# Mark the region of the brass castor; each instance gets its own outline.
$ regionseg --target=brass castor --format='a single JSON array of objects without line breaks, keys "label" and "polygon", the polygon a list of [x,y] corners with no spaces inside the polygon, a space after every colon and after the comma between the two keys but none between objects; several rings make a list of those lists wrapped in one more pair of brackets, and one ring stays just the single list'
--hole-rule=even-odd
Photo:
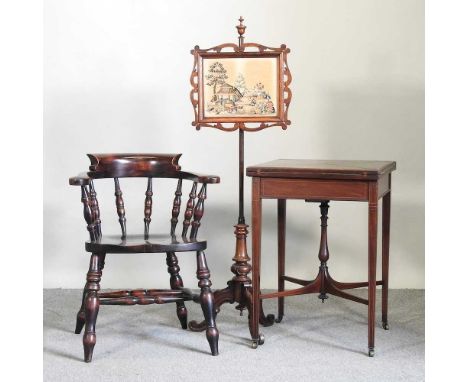
[{"label": "brass castor", "polygon": [[252,341],[251,345],[252,349],[256,349],[259,345],[263,345],[264,343],[265,338],[263,334],[260,334],[258,339],[252,340]]},{"label": "brass castor", "polygon": [[374,348],[369,348],[368,352],[368,356],[370,357],[374,357],[375,351],[374,353]]},{"label": "brass castor", "polygon": [[265,340],[265,338],[263,334],[260,334],[259,336],[258,343],[259,345],[263,345]]},{"label": "brass castor", "polygon": [[389,326],[387,322],[383,322],[382,325],[383,329],[385,330],[389,330]]}]

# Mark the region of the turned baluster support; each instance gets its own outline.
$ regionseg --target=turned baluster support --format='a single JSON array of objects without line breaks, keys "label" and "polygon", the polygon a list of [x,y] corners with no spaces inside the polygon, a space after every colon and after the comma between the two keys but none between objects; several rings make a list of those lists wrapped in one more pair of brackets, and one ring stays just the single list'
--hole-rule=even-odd
[{"label": "turned baluster support", "polygon": [[175,230],[178,222],[178,218],[180,211],[181,202],[182,190],[182,179],[179,179],[178,182],[173,203],[172,213],[171,224],[171,236],[175,236]]},{"label": "turned baluster support", "polygon": [[326,277],[328,270],[327,266],[327,262],[329,258],[329,254],[327,238],[327,223],[328,217],[329,201],[323,201],[320,203],[321,219],[321,235],[319,252],[320,268],[321,285],[320,292],[318,298],[322,300],[322,304],[326,298],[328,300],[326,285]]},{"label": "turned baluster support", "polygon": [[86,186],[81,186],[81,201],[83,204],[83,215],[87,224],[87,229],[90,235],[91,241],[95,241],[97,237],[95,229],[95,225],[93,219],[93,211],[91,206],[92,204],[90,197],[89,192]]},{"label": "turned baluster support", "polygon": [[94,183],[91,179],[89,187],[90,205],[92,213],[92,217],[96,239],[101,238],[102,234],[101,228],[100,211],[98,202],[97,198],[97,194],[94,187]]},{"label": "turned baluster support", "polygon": [[122,195],[123,195],[121,190],[120,187],[119,179],[118,178],[114,178],[115,190],[115,195],[116,199],[115,199],[118,217],[119,217],[119,221],[121,228],[122,235],[122,239],[126,239],[126,221],[124,203]]},{"label": "turned baluster support", "polygon": [[206,190],[207,186],[205,182],[202,186],[198,195],[198,200],[196,206],[194,210],[194,218],[191,224],[192,226],[190,235],[190,239],[196,239],[199,227],[200,227],[202,218],[204,213],[204,202],[206,198]]},{"label": "turned baluster support", "polygon": [[150,176],[148,179],[147,189],[145,193],[145,198],[144,217],[144,237],[146,241],[149,237],[149,227],[151,222],[152,206],[152,198],[153,194],[152,187],[152,179]]},{"label": "turned baluster support", "polygon": [[190,225],[193,214],[195,202],[197,187],[197,182],[194,182],[188,199],[184,216],[182,235],[183,237],[187,237],[187,232]]}]

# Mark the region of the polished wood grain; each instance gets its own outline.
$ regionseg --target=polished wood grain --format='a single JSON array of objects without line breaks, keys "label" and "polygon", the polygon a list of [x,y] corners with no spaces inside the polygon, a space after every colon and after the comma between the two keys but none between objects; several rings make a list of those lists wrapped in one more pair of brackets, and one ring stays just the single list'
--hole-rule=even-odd
[{"label": "polished wood grain", "polygon": [[[284,298],[309,293],[317,293],[322,302],[327,300],[329,294],[367,305],[368,309],[368,356],[374,356],[375,348],[375,321],[376,287],[382,285],[382,322],[384,329],[388,329],[388,289],[389,267],[390,215],[391,173],[396,169],[396,163],[388,161],[328,161],[306,160],[286,160],[282,159],[246,168],[247,174],[252,177],[252,295],[254,319],[249,322],[253,340],[260,338],[258,319],[261,301],[268,298],[278,298],[278,317],[276,322],[282,322],[284,314]],[[338,282],[331,277],[328,268],[329,253],[327,236],[329,205],[330,200],[337,201],[363,201],[368,203],[368,280],[363,282]],[[313,280],[302,280],[285,274],[286,199],[303,199],[309,202],[319,203],[321,214],[321,232],[318,258],[320,262],[319,273]],[[278,291],[271,293],[260,293],[261,250],[262,199],[278,198]],[[378,198],[383,198],[382,208],[383,212],[382,225],[382,280],[376,280],[378,220]],[[368,287],[368,300],[344,291],[362,287]],[[284,281],[300,284],[300,288],[285,290]]]},{"label": "polished wood grain", "polygon": [[391,204],[391,174],[388,175],[388,192],[383,196],[382,203],[382,325],[385,330],[389,330],[388,317],[388,295],[389,273],[389,261],[390,239],[390,226]]},{"label": "polished wood grain", "polygon": [[[277,220],[278,260],[278,292],[284,291],[285,287],[285,269],[286,237],[285,233],[286,231],[286,199],[278,199],[277,204]],[[275,321],[280,324],[284,315],[284,297],[278,297],[278,315]]]},{"label": "polished wood grain", "polygon": [[152,187],[152,178],[150,177],[149,176],[147,185],[147,189],[145,193],[144,216],[144,236],[146,240],[149,236],[149,227],[151,222],[152,208],[152,198],[153,194]]},{"label": "polished wood grain", "polygon": [[247,176],[256,177],[267,177],[319,179],[331,179],[335,180],[342,179],[365,180],[377,180],[382,176],[396,170],[396,162],[392,161],[367,161],[345,160],[323,160],[301,159],[280,159],[253,166],[247,167]]},{"label": "polished wood grain", "polygon": [[[69,179],[69,185],[80,186],[83,212],[90,238],[85,244],[86,251],[91,252],[90,266],[87,275],[80,309],[77,315],[75,333],[79,334],[84,326],[83,344],[85,362],[91,362],[96,341],[96,323],[100,305],[138,305],[159,304],[172,302],[176,303],[176,312],[183,329],[187,328],[187,311],[184,302],[190,300],[200,303],[207,325],[206,334],[212,355],[218,355],[218,332],[215,321],[216,314],[209,272],[204,251],[208,242],[197,237],[203,216],[208,183],[219,183],[219,177],[211,175],[203,175],[182,171],[179,161],[181,154],[88,154],[91,164],[87,173],[83,173]],[[99,293],[101,277],[106,255],[114,253],[126,254],[143,253],[165,253],[167,269],[170,276],[170,290],[140,290]],[[141,234],[128,234],[124,200],[120,181],[122,177],[130,178],[137,177],[147,177],[143,214],[144,228]],[[151,233],[150,228],[153,204],[153,181],[161,178],[172,178],[177,180],[175,195],[171,208],[171,218],[167,233]],[[114,180],[115,203],[120,230],[120,235],[102,234],[100,213],[94,181],[103,178],[109,178]],[[199,279],[200,295],[195,295],[184,287],[176,252],[195,251],[197,259],[197,278]],[[182,196],[182,184],[184,180],[193,182],[188,198],[187,207],[181,235],[177,235],[176,231]],[[190,237],[187,239],[187,228],[192,226]],[[196,194],[197,184],[201,184],[200,193]]]},{"label": "polished wood grain", "polygon": [[346,200],[366,201],[368,196],[368,183],[364,181],[348,182],[350,181],[327,179],[312,179],[262,178],[261,184],[262,194],[263,198],[311,199],[319,200],[323,199]]},{"label": "polished wood grain", "polygon": [[85,246],[86,251],[90,252],[97,251],[102,251],[106,253],[164,253],[172,251],[181,252],[203,250],[207,249],[207,241],[202,239],[196,238],[191,239],[186,237],[176,235],[164,234],[150,234],[147,238],[143,235],[131,234],[122,239],[121,235],[104,235],[99,239],[86,241]]}]

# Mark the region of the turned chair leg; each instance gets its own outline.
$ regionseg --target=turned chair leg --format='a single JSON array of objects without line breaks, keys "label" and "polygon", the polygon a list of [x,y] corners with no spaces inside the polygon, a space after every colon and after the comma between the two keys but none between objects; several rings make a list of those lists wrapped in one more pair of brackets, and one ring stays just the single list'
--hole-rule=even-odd
[{"label": "turned chair leg", "polygon": [[207,327],[206,332],[206,336],[209,343],[212,355],[214,356],[218,355],[218,343],[219,333],[216,326],[215,319],[216,314],[214,304],[214,296],[210,288],[212,284],[210,280],[210,273],[206,261],[205,255],[203,251],[197,251],[197,277],[199,281],[198,285],[201,290],[200,297],[200,301]]},{"label": "turned chair leg", "polygon": [[[183,288],[183,281],[179,273],[180,269],[178,263],[178,259],[174,252],[167,252],[167,256],[166,261],[168,267],[168,271],[171,276],[170,279],[170,285],[173,290]],[[187,317],[188,313],[186,308],[184,302],[176,302],[177,310],[177,315],[183,329],[187,329]]]},{"label": "turned chair leg", "polygon": [[[83,289],[82,298],[82,303],[80,308],[77,314],[76,321],[75,334],[80,334],[85,324],[85,299],[87,291],[87,283],[86,283]],[[105,254],[101,255],[99,267],[101,273],[103,269],[105,264]]]},{"label": "turned chair leg", "polygon": [[101,279],[104,255],[93,253],[91,256],[89,270],[87,274],[87,282],[85,288],[84,307],[85,325],[85,329],[83,337],[84,357],[85,362],[91,362],[94,348],[96,341],[96,337],[95,328],[97,317],[99,310],[99,301],[98,292],[100,288],[99,284]]}]

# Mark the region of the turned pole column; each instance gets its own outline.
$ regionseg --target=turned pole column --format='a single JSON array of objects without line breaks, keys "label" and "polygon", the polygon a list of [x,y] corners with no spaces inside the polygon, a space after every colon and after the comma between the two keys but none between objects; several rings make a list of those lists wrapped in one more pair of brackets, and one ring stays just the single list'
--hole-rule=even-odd
[{"label": "turned pole column", "polygon": [[232,259],[235,263],[231,266],[231,270],[234,275],[232,280],[234,284],[234,301],[240,302],[239,310],[240,308],[241,314],[244,307],[242,303],[242,287],[251,284],[251,278],[248,276],[251,271],[250,258],[247,252],[247,247],[246,238],[248,234],[248,225],[245,224],[244,209],[244,131],[239,128],[239,209],[238,224],[236,224],[234,233],[236,237],[236,245],[235,254]]}]

